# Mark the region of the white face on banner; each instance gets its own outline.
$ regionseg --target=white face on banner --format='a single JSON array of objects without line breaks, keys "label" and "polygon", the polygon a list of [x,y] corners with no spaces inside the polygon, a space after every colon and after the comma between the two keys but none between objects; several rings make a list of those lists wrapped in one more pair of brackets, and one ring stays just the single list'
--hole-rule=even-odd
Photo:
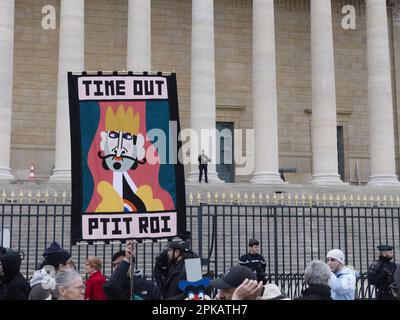
[{"label": "white face on banner", "polygon": [[143,135],[139,134],[135,136],[127,132],[117,131],[104,132],[100,133],[102,138],[101,143],[101,149],[104,151],[105,161],[109,169],[116,172],[124,172],[132,168],[136,161],[144,158],[145,151],[144,148],[144,139]]}]

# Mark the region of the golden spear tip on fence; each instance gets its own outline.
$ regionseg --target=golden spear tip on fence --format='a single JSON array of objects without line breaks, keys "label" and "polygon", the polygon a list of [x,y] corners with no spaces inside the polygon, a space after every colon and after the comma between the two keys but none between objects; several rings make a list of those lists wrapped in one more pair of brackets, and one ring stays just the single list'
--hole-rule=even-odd
[{"label": "golden spear tip on fence", "polygon": [[263,199],[263,194],[260,192],[258,197],[260,205],[262,205]]},{"label": "golden spear tip on fence", "polygon": [[197,201],[199,205],[201,201],[201,197],[200,193],[197,193]]},{"label": "golden spear tip on fence", "polygon": [[190,192],[189,197],[189,201],[192,206],[193,203],[193,196],[192,192]]},{"label": "golden spear tip on fence", "polygon": [[230,200],[230,204],[233,204],[234,197],[232,192],[231,191],[229,196]]}]

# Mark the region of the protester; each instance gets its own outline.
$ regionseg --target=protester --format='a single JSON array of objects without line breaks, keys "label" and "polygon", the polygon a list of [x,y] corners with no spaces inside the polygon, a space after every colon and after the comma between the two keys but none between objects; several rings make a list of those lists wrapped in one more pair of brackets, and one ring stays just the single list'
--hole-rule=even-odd
[{"label": "protester", "polygon": [[61,271],[67,269],[75,269],[75,265],[71,257],[71,255],[68,251],[61,248],[57,242],[53,242],[43,253],[44,260],[41,265],[40,269],[44,267],[45,265],[49,265],[54,267],[56,272]]},{"label": "protester", "polygon": [[112,259],[112,265],[114,271],[120,264],[124,259],[126,252],[125,254],[125,250],[121,250],[113,254]]},{"label": "protester", "polygon": [[31,290],[29,295],[28,300],[52,300],[52,292],[55,288],[55,278],[52,277],[52,275],[55,276],[55,274],[49,274],[45,267],[43,269],[35,271],[34,275],[30,281]]},{"label": "protester", "polygon": [[240,265],[248,267],[251,270],[257,275],[257,280],[260,281],[265,281],[265,275],[266,263],[264,257],[258,253],[259,249],[259,241],[255,239],[250,239],[248,244],[249,248],[249,252],[241,257],[240,256],[239,263]]},{"label": "protester", "polygon": [[153,271],[153,275],[155,283],[156,283],[159,288],[163,288],[164,287],[166,278],[168,274],[169,263],[168,252],[169,248],[165,247],[156,257],[155,259],[155,263]]},{"label": "protester", "polygon": [[86,282],[85,300],[106,300],[106,296],[104,292],[103,287],[106,281],[106,279],[100,270],[102,265],[100,259],[94,256],[89,256],[85,264],[85,272],[90,275]]},{"label": "protester", "polygon": [[21,260],[20,252],[16,252],[9,250],[1,255],[0,256],[0,282],[3,288],[2,297],[3,300],[27,300],[29,293],[29,284],[20,272]]},{"label": "protester", "polygon": [[188,241],[183,240],[179,241],[172,241],[167,244],[168,252],[168,272],[165,279],[164,285],[162,289],[162,295],[164,299],[181,300],[185,298],[184,293],[180,291],[178,285],[179,281],[183,280],[187,280],[186,275],[185,263],[184,261],[185,259],[197,257],[198,256],[191,251]]},{"label": "protester", "polygon": [[[134,256],[136,243],[133,241],[127,241],[125,250],[116,253],[113,257],[113,265],[115,268],[110,278],[104,284],[103,289],[107,299],[112,300],[161,300],[161,295],[159,290],[153,282],[145,279],[141,270],[136,270],[134,274],[133,285],[134,290],[132,298],[131,293],[131,275],[130,268],[131,260],[132,256],[134,262],[135,258]],[[120,256],[122,252],[125,256]]]},{"label": "protester", "polygon": [[391,283],[393,283],[394,278],[394,274],[396,270],[396,264],[390,260],[394,259],[393,258],[393,247],[389,245],[379,245],[377,247],[379,251],[379,258],[371,264],[368,270],[368,279],[369,283],[375,286],[376,290],[376,298],[379,300],[392,300],[394,299],[391,288],[389,287]]},{"label": "protester", "polygon": [[218,289],[219,291],[216,297],[216,300],[255,300],[261,294],[262,290],[262,282],[257,282],[257,278],[256,274],[252,272],[249,268],[242,266],[234,266],[226,273],[222,277],[212,280],[211,279],[211,284],[214,289]]},{"label": "protester", "polygon": [[296,300],[332,300],[331,295],[331,290],[328,283],[331,278],[331,271],[328,265],[322,261],[314,260],[309,263],[306,268],[304,274],[304,278],[305,284],[309,287],[302,292],[302,296],[295,299]]},{"label": "protester", "polygon": [[69,268],[69,269],[60,270],[56,275],[55,280],[55,287],[54,300],[84,300],[85,288],[81,275],[73,269]]},{"label": "protester", "polygon": [[356,276],[354,271],[349,268],[344,266],[345,262],[345,258],[344,254],[341,250],[337,249],[333,249],[328,252],[326,259],[328,265],[331,271],[331,278],[328,283],[331,289],[331,296],[333,300],[354,300],[356,291]]}]

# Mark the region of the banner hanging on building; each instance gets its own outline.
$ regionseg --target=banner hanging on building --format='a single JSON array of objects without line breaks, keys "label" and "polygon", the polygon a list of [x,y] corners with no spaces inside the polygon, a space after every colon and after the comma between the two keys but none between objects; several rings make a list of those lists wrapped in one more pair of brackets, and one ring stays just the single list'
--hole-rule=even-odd
[{"label": "banner hanging on building", "polygon": [[81,74],[68,73],[72,159],[72,200],[71,241],[74,245],[77,241],[103,241],[133,239],[156,239],[184,235],[186,230],[186,219],[184,177],[183,165],[176,161],[180,144],[171,127],[180,132],[177,97],[176,76],[159,74],[155,75],[119,74],[115,72],[111,75],[89,75],[85,72]]}]

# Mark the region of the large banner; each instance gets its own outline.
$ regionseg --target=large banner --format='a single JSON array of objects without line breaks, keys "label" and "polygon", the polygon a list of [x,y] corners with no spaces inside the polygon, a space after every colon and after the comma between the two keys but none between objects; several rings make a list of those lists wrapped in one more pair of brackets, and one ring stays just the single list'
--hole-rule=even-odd
[{"label": "large banner", "polygon": [[157,239],[184,235],[186,228],[185,194],[183,165],[179,163],[177,154],[180,149],[180,143],[175,133],[180,131],[178,111],[176,79],[175,74],[139,75],[131,73],[119,74],[115,72],[109,75],[101,74],[89,75],[85,72],[81,74],[68,73],[72,158],[72,204],[71,241],[74,245],[77,241],[103,241],[133,239]]}]

